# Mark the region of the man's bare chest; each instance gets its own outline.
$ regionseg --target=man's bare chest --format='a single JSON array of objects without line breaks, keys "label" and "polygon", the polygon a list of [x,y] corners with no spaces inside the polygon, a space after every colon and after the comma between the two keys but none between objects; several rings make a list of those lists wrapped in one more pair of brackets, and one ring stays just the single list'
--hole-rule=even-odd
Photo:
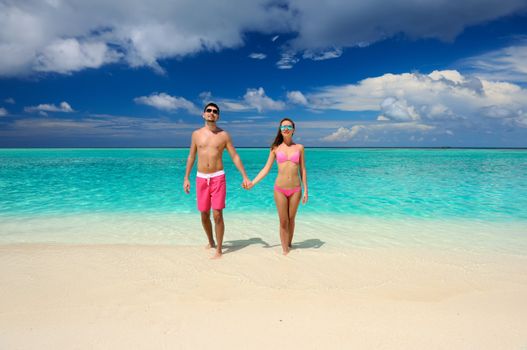
[{"label": "man's bare chest", "polygon": [[215,135],[213,136],[205,136],[201,138],[197,141],[197,145],[198,149],[205,151],[209,150],[212,151],[220,151],[224,149],[226,144],[226,140],[222,137]]}]

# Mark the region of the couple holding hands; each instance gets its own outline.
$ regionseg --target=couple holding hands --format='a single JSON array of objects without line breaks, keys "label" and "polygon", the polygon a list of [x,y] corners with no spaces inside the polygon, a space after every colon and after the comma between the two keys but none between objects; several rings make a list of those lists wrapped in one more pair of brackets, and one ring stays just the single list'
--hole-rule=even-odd
[{"label": "couple holding hands", "polygon": [[[215,103],[209,103],[205,107],[202,115],[205,121],[204,127],[194,131],[192,137],[183,186],[186,193],[190,193],[190,183],[189,178],[197,153],[198,157],[198,170],[196,178],[196,188],[198,209],[201,213],[201,221],[209,242],[208,248],[216,248],[213,258],[220,258],[222,254],[222,246],[225,227],[223,217],[223,211],[225,207],[226,187],[224,170],[222,159],[223,151],[226,149],[243,178],[242,187],[249,190],[265,177],[269,172],[276,158],[278,168],[278,173],[274,187],[274,197],[280,221],[280,237],[283,254],[287,255],[291,247],[295,226],[295,218],[300,200],[305,204],[308,199],[307,174],[305,164],[304,149],[302,145],[294,143],[292,138],[295,130],[295,124],[291,119],[285,118],[281,120],[276,137],[272,145],[267,162],[257,176],[251,182],[248,178],[240,158],[236,151],[229,134],[222,129],[218,127],[216,123],[220,115],[220,109]],[[214,240],[210,213],[212,207],[217,245]],[[302,195],[302,184],[305,190]]]}]

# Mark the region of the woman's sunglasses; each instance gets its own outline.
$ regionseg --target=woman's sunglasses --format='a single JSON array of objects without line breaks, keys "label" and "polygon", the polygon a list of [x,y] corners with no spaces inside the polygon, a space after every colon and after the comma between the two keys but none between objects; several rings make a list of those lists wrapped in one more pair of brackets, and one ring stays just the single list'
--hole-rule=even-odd
[{"label": "woman's sunglasses", "polygon": [[287,130],[292,131],[294,129],[292,125],[282,125],[284,126],[280,126],[280,130],[282,131]]}]

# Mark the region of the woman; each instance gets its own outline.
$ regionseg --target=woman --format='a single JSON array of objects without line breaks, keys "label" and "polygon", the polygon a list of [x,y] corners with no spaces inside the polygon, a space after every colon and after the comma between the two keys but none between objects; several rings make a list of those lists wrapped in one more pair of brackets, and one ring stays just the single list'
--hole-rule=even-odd
[{"label": "woman", "polygon": [[302,200],[304,205],[308,199],[307,175],[305,164],[304,147],[293,142],[293,136],[295,129],[295,124],[290,118],[283,118],[280,123],[277,134],[275,139],[271,146],[270,153],[267,162],[264,167],[253,180],[249,188],[251,188],[264,178],[269,172],[275,159],[277,160],[278,172],[274,187],[274,197],[280,221],[280,238],[284,256],[288,254],[291,247],[295,226],[295,218],[302,194],[301,181],[304,188],[304,192]]}]

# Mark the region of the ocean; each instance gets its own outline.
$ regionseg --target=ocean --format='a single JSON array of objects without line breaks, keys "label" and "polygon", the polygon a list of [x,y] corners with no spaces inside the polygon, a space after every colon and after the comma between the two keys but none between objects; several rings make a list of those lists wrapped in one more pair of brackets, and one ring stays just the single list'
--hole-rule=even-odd
[{"label": "ocean", "polygon": [[[370,149],[306,148],[306,163],[310,201],[299,209],[296,234],[300,242],[305,241],[314,246],[365,245],[429,246],[453,249],[488,249],[520,253],[527,247],[527,150],[495,149]],[[191,194],[185,194],[182,187],[188,149],[0,149],[0,243],[115,244],[200,244],[205,241],[196,207],[195,190],[195,164],[191,179]],[[241,176],[225,151],[224,162],[227,177],[226,240],[261,239],[266,243],[278,241],[278,224],[272,189],[277,170],[275,165],[269,175],[249,192],[241,188]],[[254,178],[266,162],[269,149],[240,148],[238,152],[250,178]]]}]

